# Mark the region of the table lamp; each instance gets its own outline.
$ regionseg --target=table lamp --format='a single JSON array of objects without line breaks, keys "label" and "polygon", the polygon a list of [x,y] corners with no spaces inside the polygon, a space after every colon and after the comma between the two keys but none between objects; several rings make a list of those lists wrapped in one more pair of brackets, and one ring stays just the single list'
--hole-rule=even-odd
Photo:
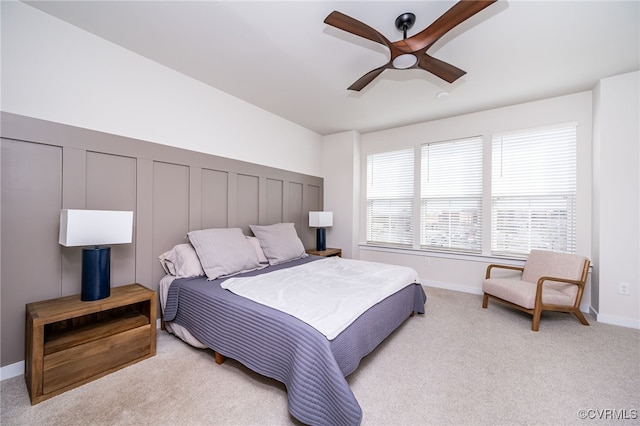
[{"label": "table lamp", "polygon": [[333,212],[317,211],[309,211],[309,227],[317,227],[316,234],[316,248],[318,251],[322,251],[326,250],[326,227],[331,227],[333,223]]},{"label": "table lamp", "polygon": [[81,301],[92,301],[102,299],[110,296],[110,247],[99,247],[99,245],[132,243],[133,211],[82,210],[63,209],[60,214],[60,223],[59,244],[67,247],[82,246],[94,246],[83,248],[81,297]]}]

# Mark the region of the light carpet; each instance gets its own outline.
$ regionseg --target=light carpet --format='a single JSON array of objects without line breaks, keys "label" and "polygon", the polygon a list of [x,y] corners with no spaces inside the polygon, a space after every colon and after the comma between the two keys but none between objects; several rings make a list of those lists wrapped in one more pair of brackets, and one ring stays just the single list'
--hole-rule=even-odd
[{"label": "light carpet", "polygon": [[[488,309],[481,309],[481,296],[427,287],[426,313],[409,319],[371,354],[363,359],[358,369],[347,379],[364,412],[362,425],[584,425],[607,424],[640,425],[640,330],[597,323],[589,316],[590,327],[583,326],[570,314],[544,313],[538,333],[530,331],[532,317],[490,300]],[[216,365],[211,351],[194,349],[166,332],[159,331],[156,356],[33,406],[29,400],[23,376],[2,381],[0,422],[6,425],[300,425],[287,411],[286,389],[282,384],[254,373],[233,360]]]}]

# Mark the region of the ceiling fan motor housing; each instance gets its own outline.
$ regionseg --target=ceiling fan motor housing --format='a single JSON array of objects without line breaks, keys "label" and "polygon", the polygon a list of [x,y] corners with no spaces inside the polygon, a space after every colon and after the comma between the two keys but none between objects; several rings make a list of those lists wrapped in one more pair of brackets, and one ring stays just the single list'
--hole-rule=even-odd
[{"label": "ceiling fan motor housing", "polygon": [[411,28],[414,25],[416,17],[414,13],[407,12],[397,17],[395,21],[395,25],[398,30],[403,32],[404,39],[408,38],[407,37],[407,30]]}]

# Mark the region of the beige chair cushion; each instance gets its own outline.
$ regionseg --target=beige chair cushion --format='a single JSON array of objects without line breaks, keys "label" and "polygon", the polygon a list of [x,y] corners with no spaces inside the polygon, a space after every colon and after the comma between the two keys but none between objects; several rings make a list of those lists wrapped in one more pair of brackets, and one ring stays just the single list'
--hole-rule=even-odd
[{"label": "beige chair cushion", "polygon": [[[537,283],[514,279],[493,278],[483,281],[483,291],[497,297],[528,309],[533,309],[535,305]],[[545,282],[542,294],[542,300],[543,304],[565,306],[573,306],[576,298],[578,288],[576,285],[570,284],[547,281]]]}]

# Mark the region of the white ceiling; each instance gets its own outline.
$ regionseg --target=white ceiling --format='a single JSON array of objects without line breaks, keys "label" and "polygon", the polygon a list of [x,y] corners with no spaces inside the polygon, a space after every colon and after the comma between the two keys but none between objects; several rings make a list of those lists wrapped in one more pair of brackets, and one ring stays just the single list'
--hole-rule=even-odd
[{"label": "white ceiling", "polygon": [[[432,55],[468,72],[452,85],[422,70],[387,70],[359,93],[346,88],[367,72],[388,62],[388,51],[383,46],[326,25],[322,20],[335,9],[371,26],[393,41],[403,37],[394,25],[395,17],[405,12],[413,12],[418,18],[408,37],[421,31],[452,6],[456,1],[50,1],[28,2],[41,10],[146,57],[323,135],[349,130],[367,132],[588,90],[601,78],[638,70],[640,66],[640,1],[546,1],[500,0],[446,34],[428,51]],[[449,97],[437,99],[436,93],[449,91]]]}]

